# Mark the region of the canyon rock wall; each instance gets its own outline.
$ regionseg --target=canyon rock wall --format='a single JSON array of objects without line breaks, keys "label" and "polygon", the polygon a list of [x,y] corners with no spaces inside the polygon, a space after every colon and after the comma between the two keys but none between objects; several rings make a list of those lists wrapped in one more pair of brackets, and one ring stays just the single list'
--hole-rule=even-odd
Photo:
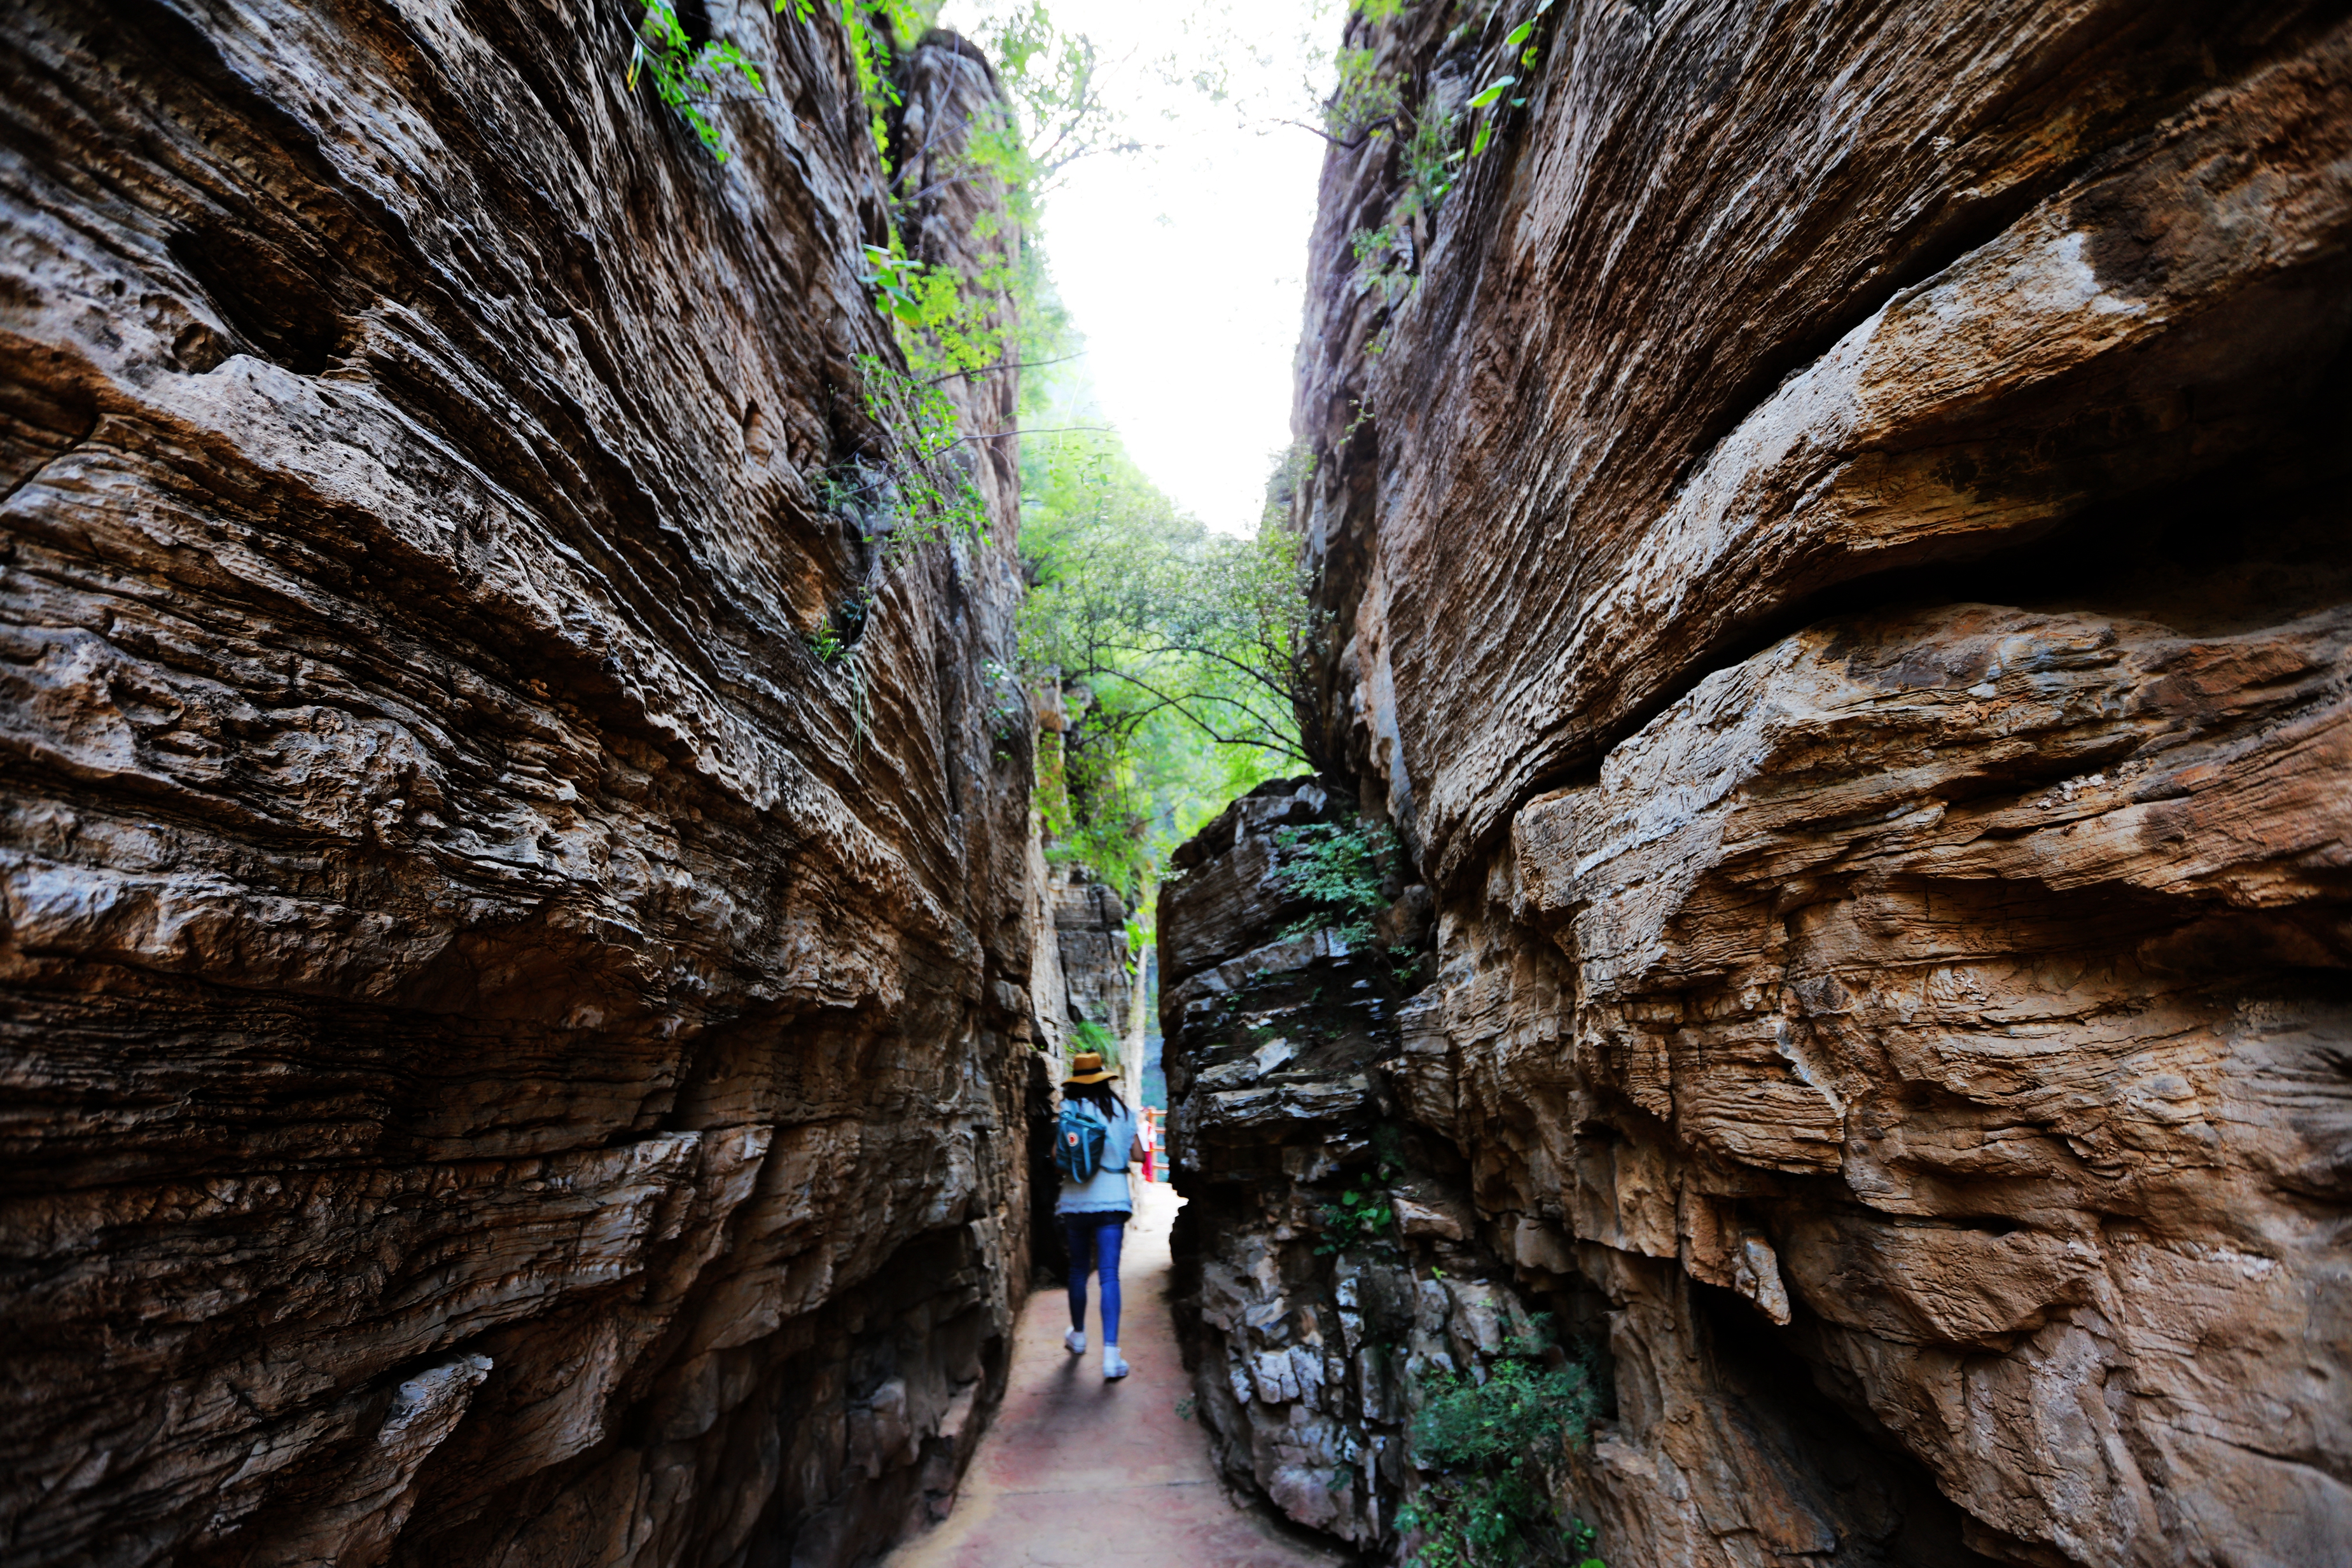
[{"label": "canyon rock wall", "polygon": [[1126,925],[1129,911],[1117,890],[1092,878],[1080,867],[1056,868],[1047,887],[1066,991],[1065,1017],[1071,1029],[1083,1020],[1098,1026],[1117,1040],[1123,1040],[1129,1025],[1134,998]]},{"label": "canyon rock wall", "polygon": [[[958,537],[876,560],[894,451],[861,396],[893,342],[860,281],[890,202],[839,26],[724,0],[680,12],[741,47],[764,80],[715,108],[723,162],[629,70],[638,6],[125,4],[17,6],[0,31],[6,296],[0,305],[0,893],[5,1079],[0,1193],[0,1561],[11,1564],[835,1564],[865,1558],[950,1489],[1004,1369],[1013,1285],[1027,1277],[1025,1121],[1038,1089],[1028,983],[1045,916],[1027,836],[1027,709],[985,673],[1013,660],[1014,466],[1003,441],[972,461],[993,543]],[[995,84],[970,47],[939,34],[904,59],[906,170],[950,156]],[[901,215],[924,260],[975,267],[994,193],[952,179]],[[1005,376],[956,390],[971,429],[1006,428],[1013,387]]]},{"label": "canyon rock wall", "polygon": [[[1166,886],[1160,929],[1182,933],[1185,963],[1161,992],[1172,1175],[1186,1201],[1176,1220],[1176,1301],[1201,1422],[1228,1478],[1262,1491],[1292,1520],[1364,1548],[1395,1542],[1395,1513],[1414,1485],[1404,1429],[1429,1373],[1483,1371],[1509,1333],[1527,1332],[1530,1320],[1492,1253],[1478,1244],[1462,1189],[1465,1166],[1448,1144],[1401,1121],[1396,1082],[1423,1021],[1405,1005],[1425,975],[1390,949],[1425,946],[1426,925],[1383,944],[1297,929],[1312,909],[1276,873],[1285,856],[1276,834],[1335,818],[1335,801],[1311,779],[1274,782],[1238,800],[1179,852],[1184,874]],[[1404,1218],[1397,1234],[1335,1235],[1332,1212],[1349,1190],[1375,1183]]]},{"label": "canyon rock wall", "polygon": [[[1385,133],[1329,153],[1315,242],[1297,421],[1316,464],[1294,512],[1335,619],[1318,732],[1327,785],[1397,824],[1435,907],[1434,982],[1400,1004],[1389,1080],[1401,1120],[1458,1155],[1468,1235],[1505,1266],[1518,1297],[1606,1324],[1616,1402],[1566,1489],[1612,1562],[2294,1565],[2352,1551],[2352,1348],[2344,1246],[2352,1187],[2352,529],[2347,527],[2352,34],[2337,10],[2294,5],[2054,5],[1997,13],[1917,1],[1895,5],[1428,5],[1349,32],[1403,106]],[[1192,1241],[1196,1264],[1263,1248],[1328,1284],[1331,1264],[1236,1208]],[[1171,989],[1234,958],[1181,924],[1180,899],[1161,917]],[[1409,157],[1414,126],[1451,117],[1455,146],[1485,124],[1489,145],[1449,167]]]},{"label": "canyon rock wall", "polygon": [[[1587,1385],[1610,1410],[1612,1296],[1577,1269],[1559,1228],[1486,1213],[1475,1189],[1485,1161],[1461,1131],[1459,1069],[1436,966],[1428,888],[1392,877],[1369,932],[1314,926],[1314,907],[1290,886],[1288,830],[1349,819],[1352,803],[1307,779],[1268,785],[1238,802],[1178,853],[1186,873],[1166,888],[1160,927],[1182,932],[1192,966],[1163,995],[1174,1181],[1188,1201],[1177,1218],[1177,1310],[1201,1419],[1225,1474],[1300,1522],[1385,1560],[1416,1548],[1411,1513],[1438,1502],[1412,1428],[1459,1379],[1483,1384],[1506,1367]],[[1813,1431],[1854,1500],[1833,1500],[1832,1518],[1886,1560],[1921,1568],[1980,1561],[1959,1545],[1962,1521],[1921,1474],[1878,1461],[1853,1434]],[[1735,1410],[1757,1463],[1786,1438],[1785,1389]],[[1558,1546],[1597,1500],[1580,1487],[1560,1499],[1562,1519],[1538,1529]]]}]

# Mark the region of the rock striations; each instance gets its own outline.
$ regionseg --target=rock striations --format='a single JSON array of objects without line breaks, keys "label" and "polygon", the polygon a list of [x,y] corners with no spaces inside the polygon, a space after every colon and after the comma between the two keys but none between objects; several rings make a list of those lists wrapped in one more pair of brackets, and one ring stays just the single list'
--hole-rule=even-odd
[{"label": "rock striations", "polygon": [[[1362,1458],[1417,1396],[1356,1371],[1340,1291],[1366,1264],[1313,1249],[1334,1195],[1378,1168],[1367,1140],[1383,1124],[1405,1158],[1388,1338],[1403,1354],[1469,1356],[1465,1280],[1605,1335],[1614,1400],[1566,1487],[1612,1563],[2309,1564],[2352,1552],[2352,1319],[2344,1243],[2352,1204],[2352,547],[2344,500],[2352,474],[2352,32],[2335,10],[2283,4],[2050,6],[2002,14],[1923,3],[1885,5],[1425,5],[1349,31],[1402,110],[1325,164],[1297,425],[1316,461],[1294,509],[1334,618],[1318,735],[1328,789],[1396,824],[1435,910],[1428,982],[1391,998],[1379,975],[1329,1061],[1240,1051],[1289,1027],[1287,977],[1345,962],[1286,945],[1266,821],[1312,803],[1245,802],[1161,906],[1171,1081],[1193,1086],[1178,1116],[1202,1394],[1231,1464],[1306,1523],[1387,1544],[1411,1461]],[[1413,129],[1489,133],[1442,193]]]},{"label": "rock striations", "polygon": [[[950,1489],[1004,1367],[1012,1288],[1026,1279],[1033,967],[1045,914],[1027,840],[1027,723],[987,671],[1012,660],[1013,454],[995,441],[972,464],[998,542],[943,541],[877,564],[871,489],[893,459],[862,403],[859,356],[896,354],[859,278],[889,200],[838,25],[725,0],[678,11],[744,48],[765,84],[720,107],[721,163],[628,72],[637,5],[34,3],[0,26],[0,1563],[835,1564],[867,1555]],[[949,156],[994,82],[969,46],[938,34],[903,62],[921,157]],[[953,266],[1008,239],[983,189],[949,180],[909,220],[918,254]],[[1013,390],[1000,377],[961,393],[971,429],[1004,429]],[[811,651],[829,625],[856,649],[830,664]],[[840,607],[878,581],[863,627]]]}]

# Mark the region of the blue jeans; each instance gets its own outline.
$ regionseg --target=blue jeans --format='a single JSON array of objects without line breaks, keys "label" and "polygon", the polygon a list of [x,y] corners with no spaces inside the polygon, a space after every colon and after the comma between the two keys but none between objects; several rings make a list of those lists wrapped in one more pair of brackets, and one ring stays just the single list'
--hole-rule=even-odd
[{"label": "blue jeans", "polygon": [[1083,1332],[1086,1323],[1087,1281],[1090,1267],[1098,1269],[1101,1283],[1102,1344],[1118,1344],[1121,1302],[1118,1277],[1121,1243],[1128,1214],[1077,1213],[1062,1215],[1069,1252],[1068,1294],[1073,1329]]}]

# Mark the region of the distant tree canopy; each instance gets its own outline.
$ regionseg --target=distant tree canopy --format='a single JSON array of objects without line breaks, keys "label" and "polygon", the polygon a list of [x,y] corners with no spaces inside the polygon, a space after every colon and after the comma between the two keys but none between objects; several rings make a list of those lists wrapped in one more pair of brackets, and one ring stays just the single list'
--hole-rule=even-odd
[{"label": "distant tree canopy", "polygon": [[1295,538],[1269,512],[1255,538],[1216,534],[1176,508],[1134,465],[1112,434],[1034,443],[1024,455],[1022,554],[1031,586],[1020,625],[1023,663],[1034,687],[1058,686],[1069,717],[1056,745],[1050,736],[1041,754],[1041,800],[1054,846],[1133,897],[1155,878],[1167,852],[1238,791],[1307,765],[1299,716],[1311,693],[1308,662],[1318,621]]}]

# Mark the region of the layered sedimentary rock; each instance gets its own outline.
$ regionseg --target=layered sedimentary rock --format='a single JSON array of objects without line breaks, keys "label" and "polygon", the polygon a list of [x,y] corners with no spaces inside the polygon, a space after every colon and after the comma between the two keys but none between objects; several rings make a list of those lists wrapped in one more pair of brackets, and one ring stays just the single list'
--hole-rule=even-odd
[{"label": "layered sedimentary rock", "polygon": [[[1471,1228],[1529,1302],[1591,1301],[1608,1326],[1616,1397],[1570,1490],[1612,1561],[1714,1564],[1989,1559],[2032,1565],[2331,1562],[2352,1542],[2344,1234],[2351,1192],[2351,794],[2346,241],[2352,233],[2352,36],[2334,13],[2295,6],[2050,7],[2010,16],[1924,3],[1832,14],[1803,6],[1421,8],[1351,35],[1402,88],[1398,134],[1333,151],[1324,176],[1297,419],[1318,462],[1296,512],[1335,620],[1318,732],[1329,783],[1396,823],[1436,902],[1436,981],[1400,1009],[1398,1109],[1460,1153]],[[1402,155],[1411,115],[1492,125],[1442,200]],[[1488,112],[1466,102],[1503,75],[1519,78]],[[1172,987],[1188,934],[1162,919]]]},{"label": "layered sedimentary rock", "polygon": [[[1273,783],[1237,801],[1179,852],[1184,874],[1167,887],[1160,928],[1181,934],[1185,961],[1161,996],[1174,1176],[1187,1201],[1177,1220],[1177,1301],[1202,1422],[1222,1467],[1235,1482],[1258,1488],[1293,1520],[1363,1547],[1394,1541],[1396,1511],[1414,1486],[1404,1428],[1429,1372],[1481,1372],[1507,1337],[1529,1328],[1526,1307],[1496,1281],[1498,1260],[1474,1238],[1459,1155],[1442,1141],[1401,1124],[1395,1082],[1421,1021],[1404,1007],[1420,965],[1391,952],[1423,943],[1427,922],[1388,943],[1295,930],[1312,908],[1285,884],[1279,831],[1332,820],[1334,801],[1311,780]],[[1378,1182],[1404,1220],[1399,1235],[1334,1236],[1329,1216],[1349,1188]]]},{"label": "layered sedimentary rock", "polygon": [[[1389,904],[1365,933],[1311,927],[1313,907],[1289,886],[1284,830],[1348,817],[1350,804],[1307,779],[1268,786],[1241,800],[1178,854],[1186,873],[1166,890],[1161,928],[1181,931],[1197,966],[1164,994],[1174,1180],[1188,1200],[1177,1221],[1178,1307],[1202,1420],[1225,1472],[1297,1521],[1385,1559],[1416,1545],[1404,1509],[1432,1505],[1414,1420],[1458,1380],[1484,1382],[1503,1361],[1579,1368],[1611,1410],[1611,1294],[1574,1267],[1559,1228],[1523,1218],[1503,1225],[1477,1201],[1476,1182],[1491,1161],[1462,1130],[1460,1066],[1434,970],[1427,888],[1391,880]],[[1918,1475],[1887,1471],[1852,1434],[1832,1434],[1827,1457],[1864,1495],[1844,1518],[1905,1564],[1967,1563],[1958,1512]],[[1743,1459],[1762,1463],[1793,1418],[1781,1390],[1747,1400],[1717,1382],[1709,1397],[1747,1437]],[[1582,1490],[1563,1499],[1554,1538],[1595,1501]],[[1370,1197],[1375,1219],[1351,1222],[1347,1208]]]},{"label": "layered sedimentary rock", "polygon": [[1133,1005],[1133,987],[1126,926],[1129,911],[1118,893],[1075,866],[1056,869],[1047,887],[1066,995],[1065,1014],[1068,1026],[1090,1021],[1118,1040],[1128,1034]]},{"label": "layered sedimentary rock", "polygon": [[[1027,983],[1044,911],[1028,865],[1025,749],[998,738],[1013,610],[1012,454],[996,442],[972,465],[996,543],[952,538],[877,560],[893,448],[862,394],[896,350],[860,280],[888,210],[845,42],[832,20],[714,3],[706,20],[756,64],[765,88],[713,106],[723,163],[630,72],[637,6],[34,5],[5,23],[0,549],[4,1041],[0,1560],[12,1563],[835,1563],[867,1554],[950,1487],[1003,1366],[1009,1284],[1026,1271]],[[995,88],[969,47],[940,36],[902,63],[944,157]],[[989,192],[950,181],[903,216],[926,260],[967,267]],[[992,378],[959,392],[973,429],[1004,429],[1013,389]]]}]

